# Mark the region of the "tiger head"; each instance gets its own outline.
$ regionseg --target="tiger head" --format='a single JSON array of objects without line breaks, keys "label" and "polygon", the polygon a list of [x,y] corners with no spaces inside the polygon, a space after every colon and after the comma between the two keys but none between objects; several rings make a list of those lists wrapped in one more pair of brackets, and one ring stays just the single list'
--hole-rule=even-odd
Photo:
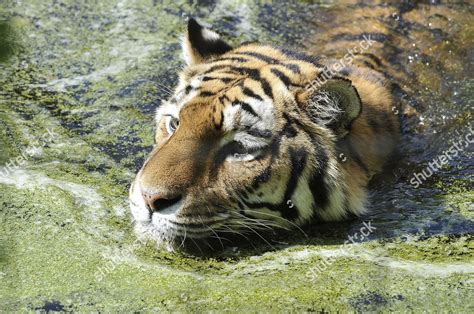
[{"label": "tiger head", "polygon": [[254,43],[244,44],[233,48],[212,31],[199,25],[194,19],[190,19],[183,40],[183,53],[186,64],[173,95],[158,108],[156,115],[157,128],[154,148],[138,173],[130,189],[130,204],[138,233],[172,246],[186,239],[209,239],[220,233],[252,233],[267,229],[290,229],[308,223],[314,218],[326,220],[337,220],[349,213],[360,213],[363,209],[363,196],[351,198],[334,143],[348,134],[351,124],[361,112],[361,100],[350,80],[340,77],[331,77],[322,84],[313,84],[324,67],[317,58],[271,46]]}]

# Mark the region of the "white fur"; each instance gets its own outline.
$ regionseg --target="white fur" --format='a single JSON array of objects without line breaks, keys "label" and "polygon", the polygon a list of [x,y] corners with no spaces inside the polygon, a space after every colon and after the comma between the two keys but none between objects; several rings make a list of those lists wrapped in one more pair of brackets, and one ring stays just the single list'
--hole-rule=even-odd
[{"label": "white fur", "polygon": [[138,223],[148,223],[150,220],[149,213],[147,209],[143,198],[141,194],[141,189],[139,185],[139,180],[135,180],[132,184],[130,190],[130,206],[132,215],[134,220]]},{"label": "white fur", "polygon": [[245,146],[251,148],[261,148],[267,145],[268,141],[265,139],[257,137],[252,136],[245,132],[239,132],[235,134],[234,139],[235,140],[241,143]]},{"label": "white fur", "polygon": [[242,110],[240,114],[240,125],[245,126],[256,126],[260,121],[260,119],[251,114],[244,110]]},{"label": "white fur", "polygon": [[301,224],[310,220],[314,213],[313,209],[315,204],[314,205],[313,195],[310,188],[308,183],[309,181],[310,172],[313,170],[311,168],[308,164],[306,168],[298,180],[297,187],[295,191],[291,197],[291,200],[296,206],[299,210],[299,219],[298,223]]},{"label": "white fur", "polygon": [[250,97],[245,99],[245,102],[249,104],[257,114],[261,117],[260,121],[255,124],[255,127],[259,129],[271,129],[274,124],[274,119],[273,112],[274,110],[273,101],[269,100],[265,101],[261,101]]},{"label": "white fur", "polygon": [[203,28],[201,33],[202,33],[203,38],[207,41],[216,41],[220,39],[220,36],[215,32],[205,28]]},{"label": "white fur", "polygon": [[194,89],[200,86],[201,81],[199,77],[199,79],[194,79],[191,83],[194,88],[188,95],[184,95],[184,89],[181,89],[175,94],[178,99],[177,104],[174,104],[168,101],[164,102],[157,110],[155,116],[155,120],[158,124],[160,122],[164,115],[170,115],[174,117],[179,118],[179,113],[186,103],[196,96],[198,92]]},{"label": "white fur", "polygon": [[236,106],[226,106],[223,111],[224,117],[224,121],[223,125],[225,130],[230,131],[234,129],[235,121],[236,118],[239,111],[240,111],[240,107]]},{"label": "white fur", "polygon": [[[252,98],[248,98],[244,101],[249,104],[252,108],[261,118],[256,117],[244,110],[242,110],[240,105],[228,106],[224,108],[224,129],[230,132],[231,136],[226,136],[220,145],[224,145],[233,140],[237,141],[249,149],[262,148],[268,145],[268,140],[250,135],[243,127],[250,127],[254,129],[265,130],[271,129],[273,122],[273,107],[271,102],[264,102],[256,100]],[[257,157],[261,152],[257,151],[253,153],[244,155],[230,155],[225,159],[230,162],[237,161],[248,161]]]},{"label": "white fur", "polygon": [[334,121],[342,112],[338,104],[336,96],[325,91],[320,91],[312,96],[308,106],[308,111],[312,117],[314,121],[316,121],[322,125],[327,125]]},{"label": "white fur", "polygon": [[192,46],[191,48],[190,43],[186,36],[183,36],[182,40],[181,38],[182,55],[183,59],[187,65],[192,65],[193,63],[192,50]]}]

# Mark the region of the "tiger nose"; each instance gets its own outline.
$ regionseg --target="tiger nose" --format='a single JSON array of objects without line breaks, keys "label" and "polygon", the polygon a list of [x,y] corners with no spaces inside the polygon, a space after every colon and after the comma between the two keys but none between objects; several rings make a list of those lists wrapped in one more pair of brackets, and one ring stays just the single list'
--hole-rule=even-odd
[{"label": "tiger nose", "polygon": [[182,198],[182,196],[178,194],[170,194],[156,193],[154,194],[142,191],[142,196],[146,205],[150,211],[157,212],[161,212],[172,207],[174,205],[178,204]]}]

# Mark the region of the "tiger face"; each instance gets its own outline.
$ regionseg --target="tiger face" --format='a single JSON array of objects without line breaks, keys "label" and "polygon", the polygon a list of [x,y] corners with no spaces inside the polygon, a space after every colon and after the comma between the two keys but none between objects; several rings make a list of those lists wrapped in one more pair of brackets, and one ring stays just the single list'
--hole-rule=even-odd
[{"label": "tiger face", "polygon": [[[187,239],[205,239],[215,237],[218,233],[236,234],[257,233],[261,230],[289,229],[308,223],[314,219],[335,220],[343,218],[350,213],[360,214],[364,211],[365,185],[384,154],[374,151],[370,143],[363,148],[368,155],[367,162],[363,167],[359,165],[360,157],[350,159],[356,148],[347,148],[352,135],[354,142],[359,135],[352,129],[369,123],[361,118],[362,102],[360,94],[349,77],[341,75],[331,77],[317,87],[312,82],[321,77],[326,65],[316,58],[262,44],[245,44],[233,49],[214,32],[201,26],[191,18],[183,42],[183,53],[186,64],[173,96],[159,107],[156,116],[157,129],[154,148],[133,182],[130,191],[130,205],[138,234],[170,247]],[[345,147],[347,159],[343,165],[338,155]],[[374,84],[373,89],[384,95],[383,84]],[[372,93],[368,102],[374,102],[377,95]]]}]

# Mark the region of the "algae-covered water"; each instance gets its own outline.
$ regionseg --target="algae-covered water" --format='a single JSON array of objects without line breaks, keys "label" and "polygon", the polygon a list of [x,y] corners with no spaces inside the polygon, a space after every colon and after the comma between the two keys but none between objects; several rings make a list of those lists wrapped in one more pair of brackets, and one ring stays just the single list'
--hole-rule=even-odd
[{"label": "algae-covered water", "polygon": [[[302,2],[293,4],[277,1],[49,1],[17,1],[0,3],[0,178],[0,311],[177,311],[337,311],[395,310],[412,311],[472,312],[474,308],[474,213],[472,124],[474,85],[472,74],[474,61],[472,5],[451,6],[448,16],[439,13],[437,6],[379,5],[395,12],[387,23],[401,33],[417,34],[413,41],[402,42],[394,62],[417,80],[417,86],[405,86],[411,94],[401,100],[417,114],[405,119],[400,158],[372,187],[370,215],[346,222],[319,224],[307,230],[277,237],[265,243],[234,245],[206,257],[158,251],[149,243],[142,243],[135,238],[127,203],[128,186],[153,144],[153,113],[174,83],[181,65],[179,40],[186,16],[192,15],[216,29],[233,43],[252,40],[311,50],[317,45],[317,35],[335,21],[331,16],[350,15],[361,5]],[[421,173],[460,140],[464,141],[445,165],[431,174],[417,186],[411,182],[415,173]],[[398,17],[402,14],[412,14],[417,23],[402,22]],[[343,246],[349,236],[355,242]]]}]

